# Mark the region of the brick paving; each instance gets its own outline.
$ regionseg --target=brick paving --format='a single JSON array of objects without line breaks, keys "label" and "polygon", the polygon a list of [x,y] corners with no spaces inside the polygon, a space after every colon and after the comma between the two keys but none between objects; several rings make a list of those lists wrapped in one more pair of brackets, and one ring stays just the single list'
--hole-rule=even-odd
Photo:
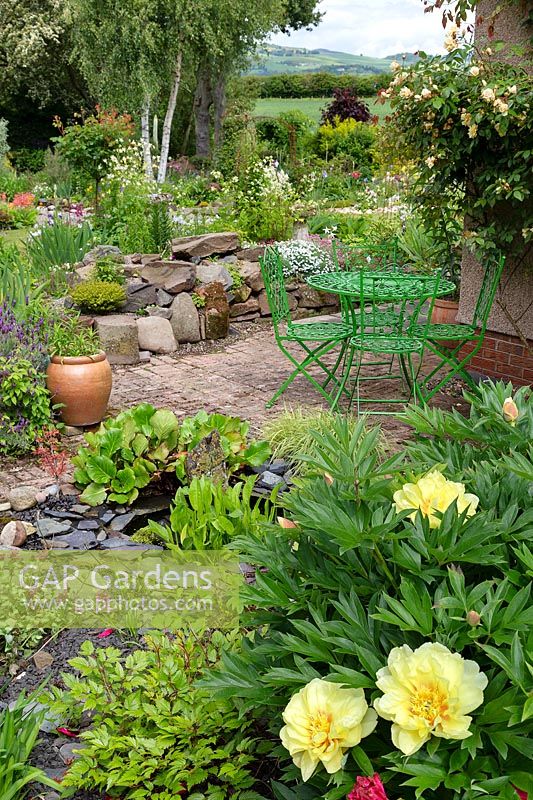
[{"label": "brick paving", "polygon": [[[220,344],[220,351],[204,353],[180,351],[172,355],[153,356],[150,362],[128,367],[113,367],[113,387],[109,407],[110,414],[142,402],[149,402],[155,406],[171,408],[180,418],[203,409],[239,416],[249,421],[253,432],[259,434],[266,419],[276,416],[284,407],[326,407],[325,401],[303,377],[296,379],[273,408],[266,410],[265,405],[277,388],[290,373],[292,366],[277,348],[271,328],[253,325],[247,327],[239,338]],[[42,487],[51,484],[50,479],[33,459],[4,462],[0,467],[0,497],[4,489],[23,484]],[[407,427],[390,415],[378,418],[392,447],[399,446],[408,435]],[[399,396],[400,382],[384,380],[366,384],[378,396]],[[441,393],[432,404],[448,408],[457,400]],[[76,448],[81,440],[77,437],[67,441],[72,449]]]}]

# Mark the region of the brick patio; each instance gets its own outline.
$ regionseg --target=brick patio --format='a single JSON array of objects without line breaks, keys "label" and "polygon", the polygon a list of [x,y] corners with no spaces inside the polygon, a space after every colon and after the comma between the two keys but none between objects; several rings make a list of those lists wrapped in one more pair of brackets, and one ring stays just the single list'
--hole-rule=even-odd
[{"label": "brick patio", "polygon": [[[151,362],[130,367],[113,367],[113,388],[109,409],[112,414],[141,402],[149,402],[155,406],[171,408],[180,418],[202,409],[240,416],[249,421],[255,434],[259,434],[265,420],[276,415],[285,407],[326,407],[325,403],[305,378],[297,378],[273,408],[266,409],[265,404],[283,380],[290,374],[291,366],[278,349],[270,328],[253,325],[247,327],[237,340],[226,344],[220,343],[220,351],[205,353],[179,351],[175,354],[152,357]],[[50,479],[31,458],[4,463],[0,471],[0,491],[22,484],[42,487],[51,484]],[[391,445],[397,448],[408,435],[408,429],[392,416],[378,418]],[[385,380],[366,384],[378,396],[395,396],[401,390],[398,381]],[[442,394],[434,398],[434,404],[448,408],[458,400]],[[80,437],[74,437],[69,443],[74,449],[79,445]]]}]

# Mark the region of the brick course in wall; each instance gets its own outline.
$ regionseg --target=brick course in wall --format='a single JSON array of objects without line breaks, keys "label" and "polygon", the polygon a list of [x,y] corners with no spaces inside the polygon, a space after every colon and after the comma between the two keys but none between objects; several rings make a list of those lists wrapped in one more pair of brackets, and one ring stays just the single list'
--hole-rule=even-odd
[{"label": "brick course in wall", "polygon": [[[469,363],[468,370],[497,380],[510,381],[515,385],[533,385],[533,356],[527,352],[526,346],[516,337],[492,331],[487,331],[481,348]],[[473,350],[473,344],[467,344],[461,351],[461,357]],[[533,341],[528,341],[529,346],[533,349]]]}]

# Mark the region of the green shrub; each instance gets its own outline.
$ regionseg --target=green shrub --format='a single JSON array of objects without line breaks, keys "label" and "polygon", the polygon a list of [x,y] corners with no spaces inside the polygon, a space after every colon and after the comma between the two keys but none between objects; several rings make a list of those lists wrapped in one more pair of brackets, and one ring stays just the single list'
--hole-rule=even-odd
[{"label": "green shrub", "polygon": [[173,228],[170,216],[169,205],[165,200],[161,202],[153,202],[149,210],[150,216],[150,229],[153,252],[162,253],[169,248],[173,233]]},{"label": "green shrub", "polygon": [[32,148],[22,148],[10,151],[10,162],[17,171],[24,172],[29,172],[36,173],[43,169],[45,160],[45,150]]},{"label": "green shrub", "polygon": [[262,796],[253,790],[256,742],[249,723],[236,712],[229,701],[213,699],[210,693],[195,684],[219,659],[220,653],[231,648],[231,637],[215,631],[202,638],[191,633],[166,636],[156,631],[145,637],[145,649],[136,650],[124,657],[117,648],[96,649],[89,641],[83,643],[79,656],[69,661],[77,673],[62,676],[68,691],[62,694],[56,689],[54,708],[61,712],[90,711],[92,718],[91,729],[82,733],[79,757],[72,764],[62,782],[63,788],[86,789],[130,800],[173,800],[179,796],[209,800],[263,800]]},{"label": "green shrub", "polygon": [[91,279],[97,281],[109,283],[115,283],[123,286],[126,281],[122,262],[115,259],[111,255],[97,260],[91,273]]},{"label": "green shrub", "polygon": [[[256,566],[256,584],[245,588],[242,596],[249,609],[243,627],[255,631],[240,654],[227,654],[220,671],[204,680],[204,685],[232,697],[246,710],[268,723],[272,735],[278,737],[288,699],[316,677],[357,690],[371,706],[382,696],[389,654],[403,658],[424,645],[439,651],[436,660],[426,659],[426,686],[417,672],[405,674],[419,683],[404,684],[395,702],[357,747],[348,748],[341,768],[331,777],[320,765],[306,783],[283,747],[272,747],[271,756],[282,760],[283,775],[275,789],[276,798],[341,800],[351,789],[357,775],[380,773],[389,798],[471,800],[482,796],[512,800],[515,786],[530,793],[533,785],[527,766],[533,754],[531,742],[531,676],[528,671],[531,577],[531,456],[522,456],[531,441],[531,414],[526,393],[516,395],[519,414],[514,424],[504,418],[501,400],[510,387],[489,387],[475,404],[471,420],[461,422],[455,411],[432,426],[428,442],[426,413],[413,411],[403,419],[415,420],[421,437],[406,461],[402,453],[382,463],[376,450],[377,435],[351,432],[347,422],[339,419],[332,432],[317,436],[312,476],[300,479],[283,503],[293,528],[271,526],[261,537],[248,535],[235,542],[244,561]],[[462,702],[465,714],[454,731],[419,702],[430,688],[429,700],[445,703],[444,720],[455,721]],[[422,489],[419,473],[429,467],[462,484],[446,483],[446,493],[426,494],[436,483],[435,473]],[[458,682],[449,667],[437,666],[448,650],[462,678]],[[465,686],[480,669],[477,697],[466,698]],[[406,758],[411,735],[403,726],[422,731],[417,744]],[[475,513],[463,495],[464,489],[480,500]],[[403,696],[405,716],[394,719]],[[456,425],[464,441],[453,443]],[[413,481],[408,497],[402,488]],[[520,439],[518,454],[512,447]]]},{"label": "green shrub", "polygon": [[371,171],[373,163],[372,149],[375,142],[375,131],[372,125],[352,119],[348,119],[333,125],[329,122],[320,126],[315,141],[316,152],[322,157],[329,156],[344,155],[349,157],[353,162],[354,169]]},{"label": "green shrub", "polygon": [[252,504],[252,494],[257,476],[251,476],[229,487],[214,482],[205,476],[192,478],[189,487],[180,487],[177,491],[172,504],[170,518],[170,527],[160,525],[152,521],[148,523],[146,531],[156,536],[170,547],[186,550],[217,550],[247,532],[259,533],[261,524],[272,520],[274,515],[274,505],[278,492],[275,488],[263,509],[259,503]]},{"label": "green shrub", "polygon": [[7,201],[12,201],[15,195],[29,191],[30,187],[30,182],[27,175],[18,175],[13,169],[5,167],[0,162],[0,195],[5,194]]},{"label": "green shrub", "polygon": [[115,310],[125,303],[126,299],[126,293],[123,287],[119,283],[99,280],[94,280],[90,279],[79,284],[71,290],[71,296],[74,302],[82,311],[90,313],[94,312],[97,313],[108,311]]},{"label": "green shrub", "polygon": [[375,96],[380,89],[386,89],[389,85],[392,76],[387,73],[368,75],[347,74],[342,75],[326,72],[315,72],[311,73],[284,73],[268,76],[248,76],[238,79],[248,91],[261,98],[274,97],[290,98],[313,97],[326,97],[332,95],[335,88],[350,89],[360,96],[366,97]]}]

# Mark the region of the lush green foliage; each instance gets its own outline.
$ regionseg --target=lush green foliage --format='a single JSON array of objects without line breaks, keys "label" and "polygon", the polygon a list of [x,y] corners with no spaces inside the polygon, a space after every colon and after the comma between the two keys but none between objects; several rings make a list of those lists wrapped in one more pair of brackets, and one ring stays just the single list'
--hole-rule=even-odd
[{"label": "lush green foliage", "polygon": [[[240,699],[245,710],[267,720],[272,734],[277,735],[282,724],[281,713],[291,695],[316,676],[364,690],[369,704],[377,699],[376,672],[385,666],[391,649],[408,645],[414,649],[426,642],[437,642],[477,664],[488,680],[482,705],[474,712],[467,739],[434,738],[407,759],[392,745],[390,723],[381,718],[375,731],[349,752],[345,767],[332,777],[319,770],[304,784],[281,746],[272,750],[272,757],[285,759],[284,777],[273,788],[278,799],[341,798],[350,790],[357,774],[381,773],[389,797],[476,800],[479,796],[512,800],[516,786],[531,793],[533,785],[526,766],[531,755],[531,677],[528,672],[531,558],[529,546],[533,516],[528,478],[520,477],[522,455],[511,453],[515,442],[522,437],[521,451],[531,439],[531,410],[526,410],[526,394],[515,396],[520,413],[514,426],[504,419],[500,402],[508,388],[488,387],[472,412],[477,424],[464,423],[465,439],[470,431],[473,454],[462,444],[456,446],[456,459],[445,459],[440,441],[446,428],[460,424],[454,413],[432,431],[435,440],[416,445],[408,462],[401,453],[383,462],[378,456],[379,431],[364,432],[364,420],[353,430],[340,418],[332,432],[316,436],[316,450],[310,461],[312,470],[287,497],[284,504],[294,526],[271,527],[261,536],[246,535],[234,543],[244,559],[265,571],[256,573],[256,584],[243,590],[250,611],[242,623],[255,631],[251,642],[243,641],[243,653],[226,655],[222,670],[206,682],[222,696]],[[462,481],[480,500],[476,514],[458,513],[455,501],[438,517],[436,528],[422,512],[396,511],[392,493],[420,471],[440,466],[448,479]],[[499,458],[499,447],[510,454],[505,462]],[[496,431],[498,439],[493,450],[488,444]]]},{"label": "lush green foliage", "polygon": [[[311,468],[309,458],[316,454],[317,444],[316,434],[323,435],[330,433],[335,429],[337,416],[330,411],[295,408],[286,409],[277,416],[265,423],[262,433],[271,446],[273,458],[287,460],[291,465],[291,473],[296,474],[307,473]],[[354,430],[358,424],[357,418],[347,415],[346,420],[350,430]]]},{"label": "lush green foliage", "polygon": [[439,230],[460,197],[462,210],[469,220],[469,230],[466,235],[469,246],[485,256],[495,250],[506,252],[513,248],[520,254],[533,236],[533,219],[531,209],[531,163],[532,91],[530,78],[524,70],[491,57],[489,48],[479,55],[468,48],[454,50],[444,57],[426,57],[409,69],[397,68],[396,76],[384,96],[390,97],[393,110],[391,125],[392,144],[396,151],[413,160],[417,171],[416,190],[422,211],[435,230]]},{"label": "lush green foliage", "polygon": [[[176,475],[181,482],[185,481],[187,472],[186,457],[186,451],[192,451],[215,432],[217,443],[222,457],[225,473],[229,474],[240,471],[244,467],[259,466],[267,460],[270,454],[270,449],[267,442],[249,439],[249,423],[239,418],[216,413],[209,414],[203,409],[194,416],[184,418],[180,425],[178,448],[176,463]],[[216,466],[216,458],[213,465],[205,465],[204,473],[212,471],[212,466]]]},{"label": "lush green foliage", "polygon": [[145,637],[146,647],[123,657],[117,648],[95,649],[90,641],[83,644],[79,656],[69,662],[78,674],[64,674],[67,693],[55,692],[55,707],[63,712],[90,711],[93,716],[91,729],[83,733],[79,756],[71,766],[62,784],[66,788],[105,791],[108,796],[134,800],[171,800],[179,796],[209,800],[263,800],[254,790],[253,766],[256,743],[249,723],[242,719],[229,702],[215,700],[209,691],[197,687],[195,682],[217,662],[221,653],[232,646],[231,638],[216,631],[202,638],[191,633],[168,636],[154,632]]},{"label": "lush green foliage", "polygon": [[98,335],[93,329],[81,324],[77,314],[70,314],[61,319],[51,321],[49,328],[47,343],[50,356],[68,357],[87,356],[92,356],[101,351]]},{"label": "lush green foliage", "polygon": [[58,120],[58,125],[61,135],[56,138],[56,148],[59,153],[74,169],[95,182],[97,190],[99,183],[108,171],[107,162],[115,150],[131,138],[133,131],[133,125],[130,117],[126,115],[120,115],[114,111],[109,112],[98,109],[94,114],[85,118],[81,124],[77,123],[64,128]]},{"label": "lush green foliage", "polygon": [[123,267],[120,261],[114,259],[112,255],[97,260],[91,273],[91,279],[102,282],[113,283],[123,286],[126,281]]},{"label": "lush green foliage", "polygon": [[27,304],[30,295],[36,296],[44,287],[42,283],[40,287],[34,285],[32,271],[17,244],[5,244],[0,238],[0,303],[8,301],[16,308],[21,308]]},{"label": "lush green foliage", "polygon": [[107,499],[120,503],[132,503],[138,496],[140,490],[159,477],[163,471],[174,473],[180,482],[188,482],[193,468],[187,461],[187,453],[203,445],[203,451],[198,453],[198,467],[206,474],[213,474],[219,469],[224,476],[241,469],[246,465],[259,465],[268,458],[269,448],[265,442],[247,442],[248,424],[237,418],[201,411],[194,417],[187,417],[179,424],[174,413],[166,409],[157,410],[149,404],[142,404],[102,423],[99,432],[86,434],[87,445],[81,448],[72,461],[75,466],[74,481],[84,488],[81,500],[95,506]]},{"label": "lush green foliage", "polygon": [[375,139],[374,128],[366,123],[357,121],[351,118],[333,124],[328,122],[320,126],[317,136],[316,144],[317,152],[322,156],[346,155],[353,161],[353,168],[366,173],[371,172],[373,162],[372,149]]},{"label": "lush green foliage", "polygon": [[26,797],[30,789],[30,785],[37,782],[54,789],[59,789],[58,784],[47,776],[41,769],[30,766],[29,760],[38,738],[42,715],[27,708],[29,700],[21,693],[12,709],[4,709],[0,711],[0,800],[21,800]]},{"label": "lush green foliage", "polygon": [[182,550],[217,550],[247,532],[259,533],[260,523],[272,521],[274,513],[274,504],[278,492],[274,490],[265,508],[251,498],[257,476],[250,476],[232,486],[224,486],[221,482],[216,483],[204,476],[193,478],[188,487],[179,487],[172,503],[169,528],[152,521],[148,523],[147,529],[170,548],[174,546]]},{"label": "lush green foliage", "polygon": [[85,222],[78,226],[65,223],[56,218],[51,225],[43,226],[33,235],[29,237],[26,246],[34,273],[42,279],[50,280],[52,290],[64,290],[65,286],[64,277],[65,270],[82,260],[85,255],[92,247],[94,241],[93,232],[89,223]]},{"label": "lush green foliage", "polygon": [[0,305],[0,453],[26,452],[31,448],[36,436],[40,434],[51,422],[50,398],[45,384],[45,368],[47,359],[45,339],[44,318],[31,315],[28,307],[21,305],[14,310],[13,304],[5,302]]},{"label": "lush green foliage", "polygon": [[149,404],[141,404],[118,415],[102,424],[98,432],[85,434],[86,445],[80,448],[72,462],[76,468],[74,475],[75,482],[84,489],[80,500],[91,505],[97,505],[107,500],[119,503],[131,503],[138,497],[140,489],[144,488],[163,470],[167,468],[169,458],[177,447],[179,425],[176,417],[171,411],[164,409],[157,410]]},{"label": "lush green foliage", "polygon": [[91,279],[80,283],[71,290],[71,296],[74,302],[82,311],[90,313],[98,313],[115,310],[121,307],[126,302],[126,293],[124,287],[118,283],[105,280],[95,280]]},{"label": "lush green foliage", "polygon": [[325,72],[310,72],[312,73],[288,74],[280,74],[269,76],[248,76],[240,79],[247,88],[255,93],[257,97],[264,98],[269,97],[292,98],[315,97],[326,97],[333,94],[334,88],[350,89],[359,96],[367,97],[374,96],[379,89],[386,88],[390,80],[390,75],[385,74],[368,76],[353,74],[338,75]]},{"label": "lush green foliage", "polygon": [[[470,403],[470,413],[467,419],[457,411],[445,412],[436,408],[409,408],[404,415],[405,420],[417,433],[415,443],[408,443],[407,450],[412,459],[422,468],[432,463],[441,463],[454,472],[458,470],[478,473],[480,460],[485,461],[490,465],[489,476],[496,469],[516,471],[519,476],[527,477],[527,470],[523,466],[533,439],[533,402],[531,390],[524,386],[514,392],[511,384],[480,383],[478,393],[466,393],[465,397]],[[517,417],[513,424],[506,420],[503,410],[505,401],[511,396],[517,407]]]},{"label": "lush green foliage", "polygon": [[24,172],[29,172],[36,173],[43,169],[45,161],[45,155],[46,151],[42,149],[28,148],[21,148],[10,152],[10,161],[12,165],[17,171]]}]

